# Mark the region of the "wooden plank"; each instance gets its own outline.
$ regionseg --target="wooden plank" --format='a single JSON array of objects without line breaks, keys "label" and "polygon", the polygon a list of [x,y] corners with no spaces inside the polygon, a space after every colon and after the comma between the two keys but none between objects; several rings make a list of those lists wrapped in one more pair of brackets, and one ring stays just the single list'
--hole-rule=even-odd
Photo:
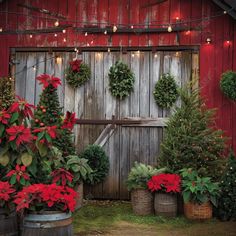
[{"label": "wooden plank", "polygon": [[97,145],[102,146],[100,147],[104,147],[104,146],[108,140],[112,135],[114,132],[116,128],[114,125],[109,124],[109,126],[108,124],[102,132],[97,139],[94,144]]},{"label": "wooden plank", "polygon": [[37,70],[36,63],[36,53],[29,53],[27,59],[27,69],[28,67],[26,74],[26,94],[25,98],[30,104],[34,104],[35,98],[35,88],[36,84],[35,82],[36,68]]},{"label": "wooden plank", "polygon": [[16,56],[16,60],[20,63],[16,65],[15,85],[15,87],[16,95],[21,96],[19,97],[25,98],[26,94],[26,86],[27,68],[27,55],[24,53],[17,53]]}]

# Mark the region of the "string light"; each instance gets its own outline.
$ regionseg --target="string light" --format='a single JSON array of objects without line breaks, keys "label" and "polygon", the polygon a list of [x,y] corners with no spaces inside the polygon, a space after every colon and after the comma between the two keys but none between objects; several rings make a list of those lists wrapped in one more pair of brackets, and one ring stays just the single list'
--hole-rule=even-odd
[{"label": "string light", "polygon": [[3,32],[3,28],[1,26],[0,28],[0,32]]},{"label": "string light", "polygon": [[90,43],[91,44],[95,43],[94,42],[93,39]]},{"label": "string light", "polygon": [[114,24],[113,29],[114,34],[117,30],[118,29],[116,25],[115,26]]},{"label": "string light", "polygon": [[108,48],[108,52],[109,54],[111,50],[109,49],[111,48]]},{"label": "string light", "polygon": [[66,38],[63,38],[63,42],[66,42],[67,41]]},{"label": "string light", "polygon": [[210,44],[212,40],[210,40],[212,39],[208,37],[206,40],[206,43],[209,44]]},{"label": "string light", "polygon": [[133,29],[134,27],[132,24],[130,28]]},{"label": "string light", "polygon": [[54,37],[57,37],[58,36],[56,32],[54,35]]},{"label": "string light", "polygon": [[225,14],[227,14],[227,11],[222,12]]},{"label": "string light", "polygon": [[62,64],[62,57],[58,56],[56,56],[56,64]]},{"label": "string light", "polygon": [[105,30],[104,32],[105,36],[107,34],[107,30]]},{"label": "string light", "polygon": [[76,48],[74,48],[74,51],[77,52],[79,50]]},{"label": "string light", "polygon": [[229,44],[230,44],[230,40],[227,40],[226,43]]},{"label": "string light", "polygon": [[66,29],[63,29],[62,32],[64,35],[66,33]]},{"label": "string light", "polygon": [[88,33],[86,31],[85,34],[86,38],[88,35]]},{"label": "string light", "polygon": [[34,71],[36,70],[36,66],[35,65],[32,67]]},{"label": "string light", "polygon": [[33,38],[33,35],[31,33],[29,37],[32,38]]},{"label": "string light", "polygon": [[169,33],[172,32],[172,27],[169,25],[167,29],[167,30]]},{"label": "string light", "polygon": [[180,18],[178,16],[174,19],[176,19],[177,22]]},{"label": "string light", "polygon": [[155,58],[158,58],[156,57],[158,56],[156,52],[154,55]]},{"label": "string light", "polygon": [[59,21],[57,19],[54,24],[57,28],[59,25]]},{"label": "string light", "polygon": [[87,46],[90,46],[89,42],[88,44],[87,42]]},{"label": "string light", "polygon": [[133,53],[130,55],[133,57],[136,55]]},{"label": "string light", "polygon": [[187,31],[186,31],[185,35],[190,35],[191,31],[189,30]]}]

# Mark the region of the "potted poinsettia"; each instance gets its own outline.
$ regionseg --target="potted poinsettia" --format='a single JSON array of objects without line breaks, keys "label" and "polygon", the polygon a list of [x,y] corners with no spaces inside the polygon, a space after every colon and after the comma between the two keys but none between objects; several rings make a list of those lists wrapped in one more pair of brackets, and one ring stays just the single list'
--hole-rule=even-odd
[{"label": "potted poinsettia", "polygon": [[181,180],[180,176],[176,174],[171,174],[161,173],[163,174],[154,175],[147,183],[148,189],[152,191],[150,192],[155,192],[154,204],[155,214],[158,215],[170,217],[175,217],[177,214],[177,197],[176,193],[180,193]]}]

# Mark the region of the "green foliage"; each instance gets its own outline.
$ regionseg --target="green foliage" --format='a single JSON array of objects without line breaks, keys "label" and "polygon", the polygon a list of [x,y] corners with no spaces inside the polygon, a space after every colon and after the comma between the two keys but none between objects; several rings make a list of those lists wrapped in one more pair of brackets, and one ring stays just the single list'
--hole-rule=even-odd
[{"label": "green foliage", "polygon": [[[57,147],[58,149],[62,151],[63,156],[65,156],[72,155],[76,153],[72,137],[72,134],[70,130],[65,129],[61,129],[61,128],[63,121],[63,117],[62,108],[60,107],[59,98],[57,93],[57,89],[55,88],[51,85],[50,85],[46,88],[45,88],[40,96],[40,100],[35,111],[34,118],[32,122],[32,127],[54,126],[54,125],[58,127],[58,133],[57,138],[53,140],[53,145]],[[43,148],[38,149],[41,150],[41,154],[44,156],[47,154]],[[39,146],[40,148],[40,144],[36,144]]]},{"label": "green foliage", "polygon": [[221,130],[216,129],[214,119],[214,110],[207,109],[199,97],[198,90],[195,90],[190,93],[187,89],[180,90],[180,95],[182,103],[181,107],[177,108],[175,113],[169,118],[165,132],[163,143],[161,145],[161,150],[159,164],[160,167],[165,167],[177,173],[180,169],[187,168],[192,168],[197,171],[202,176],[208,176],[214,180],[219,180],[223,172],[225,164],[225,159],[222,157],[225,145],[225,139]]},{"label": "green foliage", "polygon": [[157,169],[149,165],[146,165],[141,163],[135,162],[129,173],[128,178],[126,182],[127,187],[129,191],[140,188],[143,189],[148,189],[147,184],[147,183],[151,178],[151,177],[160,173],[163,173],[165,170],[165,168],[159,169]]},{"label": "green foliage", "polygon": [[87,181],[87,180],[91,182],[92,180],[92,170],[88,163],[88,159],[78,157],[77,155],[71,155],[66,158],[68,160],[66,164],[66,169],[72,173],[74,177],[73,179],[73,183],[76,184]]},{"label": "green foliage", "polygon": [[8,109],[10,106],[14,101],[14,92],[13,87],[14,89],[13,83],[11,79],[6,77],[2,77],[4,78],[0,78],[0,110]]},{"label": "green foliage", "polygon": [[236,99],[236,72],[230,71],[226,71],[226,72],[222,74],[220,82],[220,88],[224,95],[230,99],[235,101]]},{"label": "green foliage", "polygon": [[134,73],[129,69],[128,65],[120,61],[118,61],[110,68],[109,73],[109,88],[113,96],[121,100],[127,97],[133,89],[134,85],[135,79]]},{"label": "green foliage", "polygon": [[89,184],[95,184],[99,183],[103,181],[107,175],[109,170],[109,161],[108,157],[105,152],[100,146],[96,145],[89,145],[80,155],[79,157],[82,158],[87,159],[89,165],[93,171],[91,174],[91,179],[93,180],[87,179],[86,180],[85,182]]},{"label": "green foliage", "polygon": [[218,217],[223,220],[236,220],[236,159],[234,154],[232,150],[229,155],[227,166],[227,167],[222,177],[222,179],[220,183],[220,189],[221,189],[220,193],[219,202],[217,210]]},{"label": "green foliage", "polygon": [[80,65],[79,72],[73,72],[73,71],[70,66],[65,70],[66,78],[66,82],[67,80],[68,84],[74,88],[81,87],[84,83],[90,79],[91,75],[91,71],[88,65],[84,63],[81,63]]},{"label": "green foliage", "polygon": [[182,180],[182,193],[184,201],[185,202],[191,202],[201,204],[206,202],[209,201],[215,206],[217,206],[217,198],[219,195],[219,185],[216,183],[212,182],[210,177],[200,177],[197,172],[191,169],[187,169],[185,168],[180,171],[181,172]]},{"label": "green foliage", "polygon": [[154,98],[158,106],[162,108],[171,108],[173,104],[174,104],[178,97],[178,94],[177,85],[174,79],[174,77],[167,73],[168,74],[163,74],[159,80],[157,81],[153,94],[154,94]]}]

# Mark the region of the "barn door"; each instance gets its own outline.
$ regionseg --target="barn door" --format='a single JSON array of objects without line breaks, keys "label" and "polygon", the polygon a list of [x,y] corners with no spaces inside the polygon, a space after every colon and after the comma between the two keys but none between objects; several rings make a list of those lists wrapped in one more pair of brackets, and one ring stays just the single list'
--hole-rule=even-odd
[{"label": "barn door", "polygon": [[[25,98],[32,103],[36,104],[39,100],[40,88],[34,77],[42,73],[54,74],[62,79],[62,86],[58,92],[61,104],[65,110],[74,111],[80,119],[90,119],[95,120],[116,118],[117,119],[122,119],[127,117],[160,119],[167,118],[173,111],[159,108],[155,103],[153,96],[153,91],[155,84],[163,73],[169,73],[175,77],[177,84],[181,87],[184,85],[192,78],[198,79],[198,54],[194,52],[190,51],[175,52],[161,51],[154,53],[146,51],[147,52],[130,52],[123,54],[116,52],[83,52],[79,57],[90,66],[92,73],[90,81],[80,88],[74,89],[67,85],[64,79],[64,70],[68,65],[70,60],[74,58],[74,53],[62,52],[55,53],[39,52],[17,52],[15,56],[17,64],[11,69],[15,75],[16,93],[20,96]],[[86,188],[86,195],[96,198],[127,199],[129,195],[125,185],[126,180],[130,169],[133,165],[134,161],[137,161],[153,165],[157,163],[160,149],[160,145],[163,135],[163,123],[155,123],[144,124],[122,125],[116,126],[115,132],[107,139],[103,146],[109,157],[110,163],[110,168],[109,175],[104,182],[92,188]],[[108,87],[108,72],[110,67],[114,64],[116,60],[121,60],[127,63],[135,74],[135,86],[134,91],[128,98],[123,101],[119,101],[111,96]],[[77,125],[75,129],[75,142],[78,152],[82,151],[86,145],[95,143],[99,136],[106,126],[93,124],[94,125]],[[60,61],[56,61],[56,57],[61,57]]]}]

